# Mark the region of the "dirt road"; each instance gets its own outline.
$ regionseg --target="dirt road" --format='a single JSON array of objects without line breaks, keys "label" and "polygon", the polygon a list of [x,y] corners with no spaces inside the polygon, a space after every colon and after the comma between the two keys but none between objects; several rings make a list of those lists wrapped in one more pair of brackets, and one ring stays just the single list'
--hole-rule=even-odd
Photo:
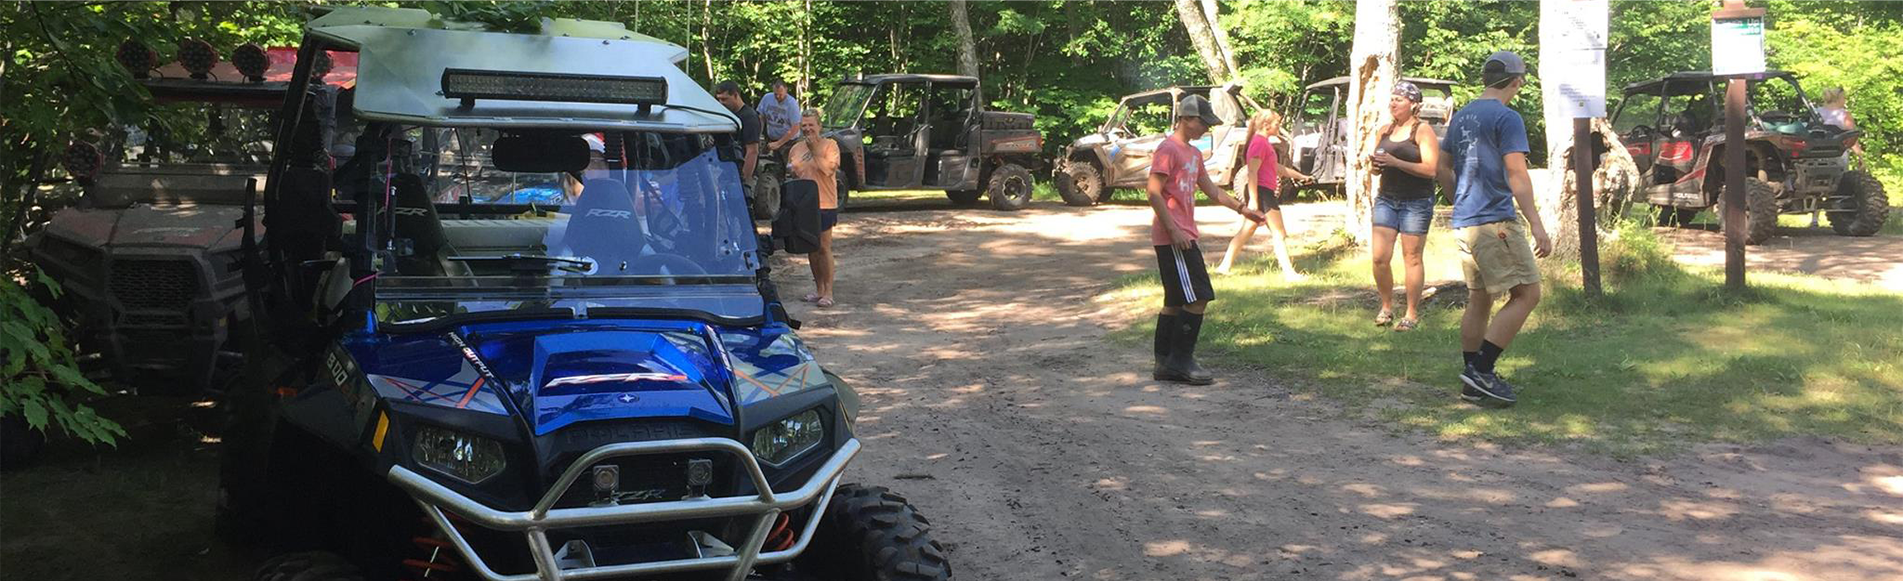
[{"label": "dirt road", "polygon": [[[895,486],[919,504],[949,543],[959,579],[1442,579],[1874,580],[1903,578],[1903,451],[1796,440],[1764,447],[1709,446],[1678,458],[1625,463],[1568,453],[1443,444],[1341,416],[1331,405],[1292,393],[1274,370],[1223,370],[1223,380],[1207,389],[1160,385],[1148,379],[1148,349],[1105,344],[1106,328],[1127,324],[1092,299],[1119,274],[1153,268],[1144,207],[1071,209],[1043,205],[1017,214],[939,211],[848,215],[841,224],[839,306],[819,312],[801,305],[808,339],[827,362],[862,389],[867,405],[860,429],[868,449],[855,466],[858,479]],[[803,265],[778,270],[792,296],[808,291]],[[1324,232],[1333,225],[1303,219],[1297,231]],[[1204,232],[1227,234],[1228,223],[1208,221]],[[1291,217],[1317,213],[1312,206],[1294,206]]]},{"label": "dirt road", "polygon": [[[1779,228],[1779,234],[1763,244],[1748,247],[1746,254],[1747,271],[1765,270],[1816,275],[1823,277],[1872,283],[1893,291],[1903,292],[1903,237],[1884,235],[1869,237],[1838,237],[1826,227],[1816,228]],[[1722,268],[1725,262],[1724,235],[1714,229],[1682,229],[1660,228],[1658,232],[1677,247],[1676,257],[1681,263]]]},{"label": "dirt road", "polygon": [[[917,211],[849,213],[841,224],[839,306],[819,312],[797,304],[806,336],[825,362],[859,386],[867,404],[858,430],[868,445],[850,477],[898,488],[932,518],[961,579],[1027,581],[1261,579],[1871,581],[1903,578],[1903,450],[1856,447],[1806,439],[1753,448],[1710,446],[1676,458],[1627,462],[1563,452],[1446,444],[1349,417],[1291,387],[1301,380],[1268,370],[1223,369],[1221,383],[1201,389],[1157,384],[1147,378],[1147,348],[1105,343],[1122,310],[1092,300],[1120,274],[1153,269],[1144,207],[1071,209],[1044,203],[1016,214],[946,209],[936,201]],[[142,437],[130,449],[95,459],[76,453],[54,456],[46,465],[0,478],[0,578],[241,580],[254,559],[233,554],[211,537],[215,444]],[[1321,206],[1297,205],[1288,210],[1299,234],[1333,230]],[[803,264],[789,260],[777,273],[789,297],[807,292]],[[1230,226],[1210,220],[1211,247],[1221,244]]]}]

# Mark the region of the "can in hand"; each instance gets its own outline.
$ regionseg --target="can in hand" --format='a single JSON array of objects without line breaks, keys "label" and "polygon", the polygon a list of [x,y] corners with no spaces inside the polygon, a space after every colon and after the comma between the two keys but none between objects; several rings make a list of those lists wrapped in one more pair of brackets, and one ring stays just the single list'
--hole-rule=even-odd
[{"label": "can in hand", "polygon": [[[1371,173],[1379,175],[1384,170],[1384,165],[1376,161],[1371,158]],[[1384,147],[1378,147],[1374,152],[1374,156],[1377,157],[1387,153]]]}]

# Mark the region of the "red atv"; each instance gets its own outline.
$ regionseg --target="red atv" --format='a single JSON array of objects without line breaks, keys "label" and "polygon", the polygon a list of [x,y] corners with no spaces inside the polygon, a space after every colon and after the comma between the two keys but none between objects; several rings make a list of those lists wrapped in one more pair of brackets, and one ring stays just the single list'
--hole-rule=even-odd
[{"label": "red atv", "polygon": [[[1748,244],[1760,244],[1774,235],[1778,214],[1824,214],[1836,234],[1869,237],[1880,231],[1890,208],[1881,184],[1867,172],[1852,169],[1847,144],[1862,134],[1823,123],[1791,72],[1771,71],[1749,79],[1745,143],[1747,166],[1746,204]],[[1722,100],[1724,78],[1705,72],[1682,72],[1627,86],[1613,120],[1641,172],[1645,200],[1659,209],[1660,224],[1687,224],[1702,210],[1722,204],[1725,141]]]}]

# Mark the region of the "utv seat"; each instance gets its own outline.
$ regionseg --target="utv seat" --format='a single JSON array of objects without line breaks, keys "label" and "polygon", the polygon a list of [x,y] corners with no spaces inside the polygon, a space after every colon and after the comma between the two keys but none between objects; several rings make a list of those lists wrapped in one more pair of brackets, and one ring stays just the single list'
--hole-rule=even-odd
[{"label": "utv seat", "polygon": [[409,251],[398,253],[395,259],[396,274],[408,276],[443,276],[453,271],[447,257],[454,253],[449,245],[433,202],[427,193],[421,178],[414,174],[403,174],[394,177],[390,183],[394,193],[390,211],[393,215],[393,238],[408,241]]},{"label": "utv seat", "polygon": [[598,262],[599,272],[613,272],[619,269],[618,264],[638,256],[647,243],[641,224],[635,216],[635,205],[627,187],[618,180],[607,178],[596,178],[586,181],[581,195],[574,207],[560,245],[570,255],[592,259]]}]

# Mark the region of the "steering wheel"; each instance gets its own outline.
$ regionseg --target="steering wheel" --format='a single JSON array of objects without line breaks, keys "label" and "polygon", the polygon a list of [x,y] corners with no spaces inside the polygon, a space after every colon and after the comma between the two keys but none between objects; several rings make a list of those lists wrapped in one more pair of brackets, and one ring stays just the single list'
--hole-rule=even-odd
[{"label": "steering wheel", "polygon": [[686,257],[674,254],[657,253],[635,257],[627,262],[626,271],[637,275],[648,274],[659,275],[661,268],[667,268],[673,276],[704,276],[709,273],[701,265]]}]

